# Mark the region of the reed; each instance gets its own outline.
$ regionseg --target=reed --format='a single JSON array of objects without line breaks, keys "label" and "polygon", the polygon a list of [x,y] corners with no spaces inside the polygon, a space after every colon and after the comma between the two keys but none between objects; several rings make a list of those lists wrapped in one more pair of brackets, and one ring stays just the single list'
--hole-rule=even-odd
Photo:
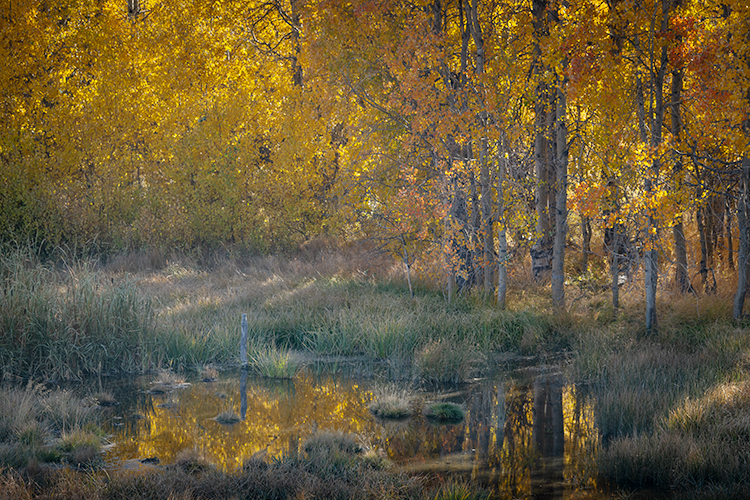
[{"label": "reed", "polygon": [[431,381],[457,383],[468,379],[476,370],[484,357],[477,347],[467,341],[458,341],[448,338],[430,342],[423,346],[421,350],[416,354],[415,360],[416,372],[419,377]]},{"label": "reed", "polygon": [[0,467],[8,466],[23,470],[31,465],[38,463],[67,461],[74,465],[92,463],[97,457],[103,443],[103,437],[97,426],[99,417],[98,407],[87,404],[86,400],[79,397],[68,391],[57,390],[51,391],[40,385],[29,383],[25,388],[15,387],[5,387],[0,389]]},{"label": "reed", "polygon": [[139,371],[154,343],[153,314],[150,302],[141,297],[135,283],[128,281],[114,281],[94,271],[90,265],[84,263],[70,266],[63,271],[41,265],[30,253],[16,252],[0,258],[0,363],[5,375],[39,376],[68,379],[81,377],[86,374],[113,371]]},{"label": "reed", "polygon": [[260,347],[255,349],[253,353],[249,354],[249,365],[256,371],[262,375],[269,378],[284,379],[292,379],[298,374],[302,367],[302,363],[297,355],[289,351],[273,347]]}]

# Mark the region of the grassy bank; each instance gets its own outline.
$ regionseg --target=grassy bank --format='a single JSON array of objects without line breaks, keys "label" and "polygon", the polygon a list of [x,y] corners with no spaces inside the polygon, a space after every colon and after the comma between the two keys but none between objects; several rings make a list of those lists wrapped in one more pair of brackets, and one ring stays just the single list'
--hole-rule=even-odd
[{"label": "grassy bank", "polygon": [[[412,301],[403,283],[383,273],[376,278],[371,271],[345,256],[329,255],[309,260],[281,260],[273,257],[221,262],[206,270],[187,260],[165,264],[157,270],[144,268],[142,262],[123,258],[102,266],[91,263],[52,266],[37,262],[32,254],[17,252],[0,260],[0,359],[6,378],[75,379],[87,374],[146,371],[164,367],[181,368],[213,363],[238,364],[240,315],[248,314],[249,358],[262,373],[274,368],[272,360],[284,359],[283,351],[296,350],[309,356],[363,356],[392,363],[399,378],[419,377],[440,381],[460,381],[474,374],[485,353],[499,350],[533,352],[552,349],[568,341],[554,335],[554,325],[547,313],[526,310],[502,311],[466,296],[448,305],[439,292],[422,289]],[[295,373],[290,365],[286,375]]]},{"label": "grassy bank", "polygon": [[312,499],[378,499],[447,500],[452,498],[484,499],[490,496],[479,487],[434,478],[428,483],[423,479],[394,471],[390,462],[371,451],[363,450],[356,437],[337,433],[315,434],[302,445],[299,453],[268,461],[259,456],[247,460],[241,468],[232,472],[221,471],[205,460],[197,451],[187,450],[179,455],[173,464],[153,467],[138,473],[108,473],[92,471],[82,473],[74,470],[37,466],[20,469],[0,469],[0,500],[12,500],[53,498],[57,499],[120,500],[202,499],[225,498],[256,500],[305,498]]},{"label": "grassy bank", "polygon": [[672,296],[660,306],[664,317],[657,333],[646,338],[638,330],[640,325],[629,310],[599,330],[581,331],[574,370],[577,378],[590,384],[597,402],[597,418],[604,445],[599,457],[600,473],[622,487],[646,487],[706,498],[747,498],[750,494],[750,472],[746,466],[750,457],[750,395],[748,369],[750,365],[750,333],[747,324],[735,324],[730,319],[731,296],[727,294],[701,298]]},{"label": "grassy bank", "polygon": [[[188,259],[171,261],[128,256],[100,264],[42,265],[29,253],[17,252],[0,260],[0,358],[4,378],[64,379],[99,373],[137,372],[169,367],[175,369],[240,362],[238,345],[241,314],[248,314],[250,361],[258,372],[269,377],[293,378],[306,359],[331,356],[361,356],[388,364],[393,379],[456,382],[484,373],[497,351],[525,354],[546,354],[568,351],[568,378],[588,386],[596,401],[596,414],[604,445],[598,461],[602,475],[621,487],[654,487],[667,491],[690,491],[721,498],[749,493],[750,427],[745,416],[750,413],[750,338],[747,325],[730,321],[731,294],[704,297],[682,296],[665,289],[659,295],[659,331],[645,336],[641,290],[630,284],[621,291],[622,308],[613,311],[604,285],[569,290],[569,311],[552,316],[546,290],[516,289],[505,312],[468,295],[448,304],[439,291],[418,285],[412,300],[401,277],[385,264],[354,254],[321,252],[296,259],[271,257],[225,260],[198,264]],[[209,468],[205,473],[220,483],[247,480],[247,471],[225,476]],[[288,462],[269,465],[275,474],[285,474],[294,467]],[[371,410],[378,415],[390,412],[385,407]],[[13,482],[14,475],[6,472],[2,480]],[[412,410],[408,403],[399,412]]]}]

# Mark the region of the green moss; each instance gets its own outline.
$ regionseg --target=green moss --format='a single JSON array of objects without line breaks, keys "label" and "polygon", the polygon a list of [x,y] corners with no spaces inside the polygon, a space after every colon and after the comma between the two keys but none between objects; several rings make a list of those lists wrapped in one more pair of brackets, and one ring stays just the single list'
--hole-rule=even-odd
[{"label": "green moss", "polygon": [[459,422],[463,420],[465,416],[465,412],[461,406],[457,404],[449,402],[434,402],[425,406],[423,414],[429,419],[441,422]]}]

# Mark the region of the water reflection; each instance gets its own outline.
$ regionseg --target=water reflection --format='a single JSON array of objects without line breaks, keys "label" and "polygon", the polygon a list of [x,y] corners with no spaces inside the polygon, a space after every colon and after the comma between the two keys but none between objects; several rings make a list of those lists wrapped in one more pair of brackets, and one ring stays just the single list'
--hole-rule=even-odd
[{"label": "water reflection", "polygon": [[[239,370],[212,383],[196,382],[190,387],[162,395],[146,394],[148,379],[135,380],[134,385],[112,388],[122,404],[111,410],[110,430],[116,443],[106,459],[113,464],[135,458],[158,457],[164,463],[172,462],[181,450],[197,448],[210,460],[226,469],[234,469],[255,453],[264,450],[272,456],[298,452],[301,441],[318,430],[336,430],[360,435],[364,444],[387,456],[406,471],[425,472],[441,476],[458,475],[493,488],[501,498],[535,498],[604,497],[596,481],[596,454],[600,446],[591,399],[574,385],[565,385],[559,373],[515,373],[468,385],[455,392],[433,390],[423,393],[423,400],[444,399],[464,405],[467,411],[464,422],[452,425],[435,425],[419,416],[396,422],[376,419],[367,410],[377,380],[343,375],[331,376],[306,375],[293,380],[283,381],[259,378]],[[230,426],[220,424],[212,419],[227,409],[238,413],[242,421]]]}]

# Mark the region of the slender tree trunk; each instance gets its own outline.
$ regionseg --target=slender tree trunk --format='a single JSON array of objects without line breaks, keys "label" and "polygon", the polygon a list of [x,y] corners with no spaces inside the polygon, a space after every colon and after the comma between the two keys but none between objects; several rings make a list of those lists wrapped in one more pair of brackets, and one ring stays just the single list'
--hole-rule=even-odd
[{"label": "slender tree trunk", "polygon": [[748,286],[748,269],[750,262],[750,232],[748,226],[750,222],[750,157],[743,157],[741,189],[737,206],[737,222],[739,230],[739,243],[737,269],[738,278],[733,307],[733,318],[738,321],[742,319],[744,304]]},{"label": "slender tree trunk", "polygon": [[728,265],[730,270],[734,270],[734,246],[733,237],[732,216],[730,202],[730,198],[728,195],[725,201],[726,219],[727,243],[727,257]]},{"label": "slender tree trunk", "polygon": [[[483,281],[483,263],[479,257],[480,253],[480,249],[482,223],[480,199],[475,176],[472,170],[470,174],[471,200],[471,235],[470,250],[471,262],[469,270],[469,285],[473,286]],[[473,159],[473,154],[470,149],[469,153]],[[483,244],[481,250],[483,255]]]},{"label": "slender tree trunk", "polygon": [[537,216],[536,233],[536,241],[531,249],[532,271],[534,278],[539,281],[543,281],[549,278],[551,270],[551,263],[553,251],[552,238],[552,224],[550,211],[552,178],[552,168],[550,155],[549,124],[554,118],[550,116],[551,93],[548,84],[543,81],[545,74],[548,70],[543,63],[540,40],[548,34],[547,19],[547,0],[532,0],[532,17],[536,39],[534,49],[534,73],[539,80],[536,91],[535,116],[534,164],[536,180],[536,188],[535,199]]},{"label": "slender tree trunk", "polygon": [[618,252],[620,235],[616,228],[613,231],[612,246],[610,262],[611,283],[612,299],[613,307],[616,311],[619,307],[619,254]]},{"label": "slender tree trunk", "polygon": [[687,263],[686,240],[684,234],[683,216],[679,215],[677,223],[673,227],[673,233],[675,249],[675,281],[681,293],[685,293],[692,292],[692,286],[689,279],[687,271]]},{"label": "slender tree trunk", "polygon": [[294,47],[294,54],[292,57],[292,81],[293,85],[298,87],[303,85],[303,69],[299,61],[301,51],[300,38],[301,25],[299,9],[300,0],[290,0],[291,28],[292,30],[291,37]]},{"label": "slender tree trunk", "polygon": [[[646,316],[646,330],[649,334],[656,330],[657,324],[656,299],[658,279],[658,258],[657,241],[658,223],[653,213],[649,213],[647,226],[648,234],[647,250],[645,254]],[[661,49],[660,65],[653,76],[653,94],[654,98],[653,115],[650,146],[654,149],[658,148],[662,141],[662,129],[665,111],[663,89],[668,60],[668,50],[665,44]],[[660,161],[658,157],[653,160],[651,173],[652,179],[646,179],[646,191],[649,196],[654,191],[654,183],[658,182],[660,173]],[[669,24],[669,11],[672,0],[662,0],[661,32],[667,32]]]},{"label": "slender tree trunk", "polygon": [[498,241],[498,271],[497,304],[501,309],[505,309],[507,286],[507,248],[506,225],[504,195],[503,183],[505,179],[507,170],[507,146],[505,143],[505,138],[503,135],[498,152],[500,156],[498,163],[497,186]]},{"label": "slender tree trunk", "polygon": [[568,159],[566,113],[566,97],[562,88],[563,82],[559,82],[557,92],[556,115],[556,159],[555,163],[557,184],[556,189],[555,234],[553,250],[552,273],[551,285],[553,306],[559,309],[565,307],[564,283],[565,277],[564,267],[565,261],[565,246],[567,219],[567,179]]},{"label": "slender tree trunk", "polygon": [[[686,242],[684,231],[683,216],[680,214],[677,219],[676,223],[673,227],[673,231],[675,258],[675,281],[681,293],[687,293],[693,290],[688,276]],[[681,140],[682,121],[681,118],[681,107],[683,80],[683,75],[682,70],[674,70],[672,73],[672,78],[670,104],[671,113],[671,131],[675,142],[679,144]],[[680,157],[676,156],[673,170],[676,177],[675,185],[678,190],[682,187],[683,166]]]},{"label": "slender tree trunk", "polygon": [[716,292],[716,281],[713,274],[714,260],[714,251],[713,236],[715,233],[710,204],[698,209],[698,226],[701,251],[701,261],[700,265],[701,283],[706,294],[712,294]]},{"label": "slender tree trunk", "polygon": [[483,241],[483,257],[481,263],[484,281],[484,300],[487,301],[492,295],[493,280],[494,276],[492,263],[493,259],[494,242],[493,225],[493,207],[492,200],[491,179],[487,154],[487,145],[483,139],[481,154],[481,171],[480,178],[482,202],[482,228],[481,232]]},{"label": "slender tree trunk", "polygon": [[582,247],[581,267],[583,274],[587,273],[589,256],[591,253],[591,222],[590,218],[581,214]]}]

